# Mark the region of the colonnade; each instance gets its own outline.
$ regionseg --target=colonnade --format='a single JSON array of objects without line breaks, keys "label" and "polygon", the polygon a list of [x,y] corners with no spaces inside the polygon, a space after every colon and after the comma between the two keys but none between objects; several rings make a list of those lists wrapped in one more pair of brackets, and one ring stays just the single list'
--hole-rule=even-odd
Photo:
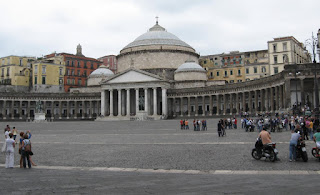
[{"label": "colonnade", "polygon": [[267,112],[274,113],[280,111],[286,107],[286,98],[284,94],[286,93],[284,85],[279,85],[271,87],[260,89],[254,89],[245,91],[223,92],[225,93],[213,92],[214,93],[207,92],[203,94],[191,94],[184,96],[169,97],[169,115],[174,117],[179,116],[201,116],[224,115],[237,115],[243,112],[251,114]]},{"label": "colonnade", "polygon": [[152,117],[163,116],[167,115],[167,89],[159,87],[144,87],[142,88],[137,87],[133,88],[124,88],[106,89],[102,89],[101,94],[101,115],[104,117],[124,117],[128,118],[144,116],[147,117]]},{"label": "colonnade", "polygon": [[[46,119],[88,119],[95,118],[100,115],[100,100],[84,100],[78,99],[80,100],[40,100],[41,103],[41,112],[46,114]],[[0,115],[0,119],[32,119],[37,111],[38,112],[37,104],[39,100],[29,100],[5,99],[0,101],[0,108],[1,112]]]}]

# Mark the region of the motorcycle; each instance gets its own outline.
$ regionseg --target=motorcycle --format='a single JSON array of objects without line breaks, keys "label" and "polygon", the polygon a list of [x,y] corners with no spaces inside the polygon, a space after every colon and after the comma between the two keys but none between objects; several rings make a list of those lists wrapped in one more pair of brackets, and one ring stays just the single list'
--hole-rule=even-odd
[{"label": "motorcycle", "polygon": [[302,158],[303,161],[306,162],[308,161],[308,156],[306,151],[305,142],[302,140],[298,140],[298,142],[296,148],[296,158]]},{"label": "motorcycle", "polygon": [[315,147],[313,147],[311,152],[314,157],[319,159],[320,162],[320,148],[318,152],[317,153],[317,148]]},{"label": "motorcycle", "polygon": [[251,154],[254,159],[259,160],[263,157],[267,157],[265,158],[268,159],[272,162],[275,162],[277,160],[278,150],[276,148],[276,143],[270,143],[266,144],[266,146],[263,145],[261,140],[262,139],[258,138],[255,145],[255,148],[252,149],[252,153]]}]

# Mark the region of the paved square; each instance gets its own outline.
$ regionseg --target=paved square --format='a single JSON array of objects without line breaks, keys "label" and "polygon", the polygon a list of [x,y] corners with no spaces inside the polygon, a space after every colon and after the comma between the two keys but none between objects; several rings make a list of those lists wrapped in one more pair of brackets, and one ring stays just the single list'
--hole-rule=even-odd
[{"label": "paved square", "polygon": [[[39,165],[30,170],[25,170],[18,168],[11,170],[6,169],[2,166],[0,170],[2,177],[0,194],[5,194],[10,192],[23,193],[75,194],[86,193],[144,194],[148,193],[159,194],[191,194],[198,193],[205,194],[262,192],[267,193],[271,191],[276,192],[302,192],[302,189],[311,192],[316,192],[316,178],[318,178],[319,162],[311,156],[310,150],[314,145],[312,141],[307,142],[307,148],[309,159],[308,163],[300,162],[293,163],[288,161],[290,132],[271,133],[272,141],[277,142],[280,160],[274,163],[262,160],[256,161],[250,156],[258,132],[245,132],[240,128],[227,130],[227,136],[218,138],[216,129],[217,119],[209,119],[208,124],[208,131],[180,130],[178,120],[133,122],[134,121],[100,122],[83,121],[78,122],[29,123],[17,122],[0,123],[3,129],[7,123],[22,131],[31,130],[34,156],[33,160]],[[11,181],[23,185],[27,184],[29,179],[31,184],[27,188],[9,187],[5,184]],[[300,182],[306,183],[308,181],[309,188],[299,188],[296,184]],[[19,156],[16,147],[15,160],[15,165],[18,165]],[[4,164],[5,159],[2,153],[0,159],[1,164]],[[271,190],[266,186],[274,186]]]}]

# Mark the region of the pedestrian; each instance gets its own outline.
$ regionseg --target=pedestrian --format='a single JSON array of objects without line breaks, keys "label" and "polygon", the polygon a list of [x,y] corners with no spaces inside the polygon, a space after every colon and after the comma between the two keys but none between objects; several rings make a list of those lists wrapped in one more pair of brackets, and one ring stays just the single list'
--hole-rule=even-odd
[{"label": "pedestrian", "polygon": [[300,135],[301,134],[297,133],[297,131],[292,130],[291,133],[291,137],[289,147],[289,159],[290,163],[292,161],[296,161],[296,148],[298,141],[300,137]]},{"label": "pedestrian", "polygon": [[183,129],[183,120],[181,118],[180,122],[181,130]]},{"label": "pedestrian", "polygon": [[13,168],[14,166],[14,154],[15,142],[13,138],[13,133],[11,133],[10,132],[8,140],[7,138],[6,141],[6,157],[5,168]]},{"label": "pedestrian", "polygon": [[12,132],[13,134],[13,138],[15,142],[15,144],[17,144],[16,139],[16,137],[18,133],[17,129],[14,127],[13,127]]},{"label": "pedestrian", "polygon": [[223,128],[222,119],[220,120],[219,121],[217,126],[218,130],[218,135],[219,137],[224,135],[222,133]]},{"label": "pedestrian", "polygon": [[185,129],[189,129],[188,120],[186,118],[185,123]]},{"label": "pedestrian", "polygon": [[196,131],[196,129],[197,123],[195,119],[193,121],[194,131]]},{"label": "pedestrian", "polygon": [[8,124],[4,130],[4,134],[6,131],[10,131],[11,130],[9,125]]},{"label": "pedestrian", "polygon": [[28,164],[28,168],[32,168],[31,167],[30,157],[29,159],[31,152],[31,142],[28,138],[28,136],[26,133],[24,136],[24,140],[22,142],[22,149],[21,151],[23,163],[23,167],[26,168],[26,160]]},{"label": "pedestrian", "polygon": [[313,136],[314,132],[313,130],[314,124],[312,120],[310,120],[309,127],[309,129],[310,139],[313,140]]},{"label": "pedestrian", "polygon": [[22,153],[22,143],[24,139],[24,132],[20,132],[19,147],[20,161],[20,168],[24,167],[23,166]]},{"label": "pedestrian", "polygon": [[[28,139],[30,140],[32,136],[31,132],[30,131],[29,129],[26,133],[27,136],[28,134]],[[29,156],[30,161],[33,167],[34,166],[38,166],[33,162],[32,158],[33,152],[32,155]]]},{"label": "pedestrian", "polygon": [[197,120],[197,131],[200,131],[201,127],[201,121],[199,120]]}]

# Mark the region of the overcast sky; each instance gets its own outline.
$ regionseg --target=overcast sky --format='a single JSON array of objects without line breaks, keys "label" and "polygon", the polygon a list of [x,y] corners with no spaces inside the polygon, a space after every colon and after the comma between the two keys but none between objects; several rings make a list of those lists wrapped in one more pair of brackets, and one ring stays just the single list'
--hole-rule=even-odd
[{"label": "overcast sky", "polygon": [[293,36],[301,42],[311,37],[312,31],[316,35],[320,25],[319,0],[270,0],[266,1],[258,0],[154,0],[79,0],[75,1],[65,0],[46,1],[42,0],[1,0],[0,5],[0,57],[11,55],[25,55],[39,57],[54,52],[60,52],[75,53],[77,44],[82,44],[84,56],[97,58],[105,55],[118,54],[120,50],[155,24],[155,16],[159,16],[159,24],[193,47],[202,55],[214,54],[236,50],[247,51],[267,49],[267,41],[280,36]]}]

